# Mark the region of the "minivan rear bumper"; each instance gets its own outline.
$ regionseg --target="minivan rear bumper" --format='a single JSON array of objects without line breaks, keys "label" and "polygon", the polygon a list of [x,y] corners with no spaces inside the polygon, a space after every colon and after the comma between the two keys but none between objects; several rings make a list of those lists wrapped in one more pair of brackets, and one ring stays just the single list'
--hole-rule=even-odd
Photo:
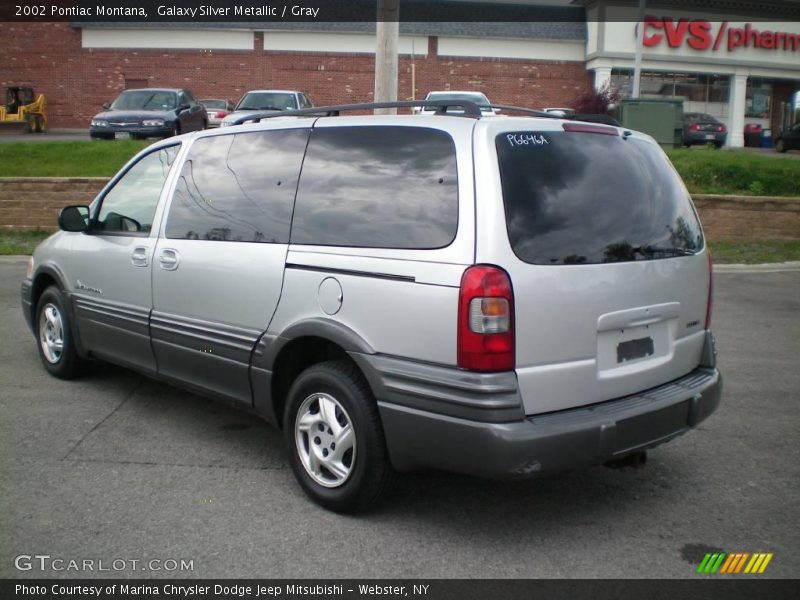
[{"label": "minivan rear bumper", "polygon": [[396,469],[402,471],[433,468],[497,479],[521,479],[549,472],[605,463],[666,442],[696,426],[716,410],[720,402],[722,383],[717,368],[698,368],[682,378],[638,394],[585,407],[526,417],[512,422],[483,422],[435,413],[377,399],[391,461]]}]

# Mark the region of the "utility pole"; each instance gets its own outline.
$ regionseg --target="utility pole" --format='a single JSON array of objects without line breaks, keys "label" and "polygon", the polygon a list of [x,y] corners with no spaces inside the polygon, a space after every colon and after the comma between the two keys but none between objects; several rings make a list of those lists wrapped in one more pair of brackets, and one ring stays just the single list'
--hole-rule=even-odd
[{"label": "utility pole", "polygon": [[635,56],[634,73],[632,85],[632,98],[639,98],[640,94],[640,88],[641,70],[644,30],[644,22],[645,4],[646,0],[639,0],[637,13],[636,40]]},{"label": "utility pole", "polygon": [[[399,0],[377,0],[376,38],[377,42],[375,60],[375,79],[374,102],[396,101],[398,93],[398,56],[399,34]],[[376,109],[375,114],[396,114],[396,109]]]}]

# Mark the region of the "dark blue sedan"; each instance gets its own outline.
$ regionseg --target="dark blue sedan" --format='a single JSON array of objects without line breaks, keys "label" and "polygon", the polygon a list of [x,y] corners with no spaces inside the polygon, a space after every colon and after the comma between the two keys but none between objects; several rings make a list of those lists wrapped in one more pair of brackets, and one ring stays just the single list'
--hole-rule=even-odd
[{"label": "dark blue sedan", "polygon": [[94,116],[91,122],[90,137],[97,139],[117,139],[124,138],[143,139],[149,137],[167,137],[191,131],[205,129],[208,125],[208,116],[205,108],[195,98],[192,93],[184,89],[148,88],[126,90],[120,94],[112,104],[104,105],[105,111]]}]

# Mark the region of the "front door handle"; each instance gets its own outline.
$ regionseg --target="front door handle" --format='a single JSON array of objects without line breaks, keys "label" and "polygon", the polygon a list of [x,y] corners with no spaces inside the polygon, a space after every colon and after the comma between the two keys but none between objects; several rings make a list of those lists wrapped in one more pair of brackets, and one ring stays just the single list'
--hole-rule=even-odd
[{"label": "front door handle", "polygon": [[133,252],[131,256],[131,262],[133,266],[140,267],[148,267],[148,262],[147,247],[136,247]]},{"label": "front door handle", "polygon": [[173,271],[177,269],[179,264],[179,255],[176,249],[163,249],[159,257],[160,268],[164,270]]}]

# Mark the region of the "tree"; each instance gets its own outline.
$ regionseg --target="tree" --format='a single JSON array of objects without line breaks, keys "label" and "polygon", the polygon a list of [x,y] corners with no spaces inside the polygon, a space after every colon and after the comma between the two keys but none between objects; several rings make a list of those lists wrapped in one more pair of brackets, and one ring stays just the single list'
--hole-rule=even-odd
[{"label": "tree", "polygon": [[618,103],[620,96],[618,91],[610,87],[610,83],[607,82],[597,90],[593,88],[579,95],[572,101],[571,106],[578,114],[607,114],[612,107]]}]

